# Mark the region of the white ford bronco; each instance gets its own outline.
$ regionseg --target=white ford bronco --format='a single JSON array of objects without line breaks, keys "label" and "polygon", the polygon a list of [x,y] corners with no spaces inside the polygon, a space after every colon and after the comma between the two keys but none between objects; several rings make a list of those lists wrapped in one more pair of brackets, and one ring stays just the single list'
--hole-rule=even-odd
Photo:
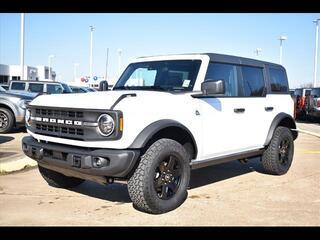
[{"label": "white ford bronco", "polygon": [[26,112],[27,131],[31,135],[23,138],[22,147],[25,154],[37,161],[40,173],[49,184],[54,187],[73,188],[88,179],[105,185],[115,180],[126,181],[130,197],[135,207],[142,211],[155,214],[167,212],[180,206],[186,200],[191,170],[228,161],[245,159],[260,155],[265,172],[275,175],[286,174],[292,162],[294,147],[293,141],[297,138],[296,124],[293,118],[294,106],[289,90],[286,72],[281,65],[240,57],[209,53],[207,54],[190,54],[144,57],[135,60],[129,64],[111,91],[76,94],[39,96],[30,103]]}]

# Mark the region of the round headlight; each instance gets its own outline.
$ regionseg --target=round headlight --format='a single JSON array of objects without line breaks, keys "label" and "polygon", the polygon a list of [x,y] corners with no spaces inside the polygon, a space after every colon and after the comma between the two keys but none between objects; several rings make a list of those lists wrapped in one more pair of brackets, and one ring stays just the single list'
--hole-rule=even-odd
[{"label": "round headlight", "polygon": [[25,114],[25,121],[28,126],[30,126],[31,118],[31,111],[28,109],[26,109]]},{"label": "round headlight", "polygon": [[108,136],[112,134],[115,128],[115,125],[114,120],[110,115],[106,114],[101,114],[98,120],[98,127],[100,134],[104,136]]}]

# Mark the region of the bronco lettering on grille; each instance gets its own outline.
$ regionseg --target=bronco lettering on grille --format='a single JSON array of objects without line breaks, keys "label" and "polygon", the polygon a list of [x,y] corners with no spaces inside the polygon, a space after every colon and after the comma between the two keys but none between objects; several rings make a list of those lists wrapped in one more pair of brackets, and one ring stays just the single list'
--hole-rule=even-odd
[{"label": "bronco lettering on grille", "polygon": [[84,123],[81,121],[76,121],[75,119],[75,121],[67,119],[66,120],[62,119],[48,118],[35,117],[31,117],[31,120],[39,122],[47,122],[60,124],[75,125],[80,126]]}]

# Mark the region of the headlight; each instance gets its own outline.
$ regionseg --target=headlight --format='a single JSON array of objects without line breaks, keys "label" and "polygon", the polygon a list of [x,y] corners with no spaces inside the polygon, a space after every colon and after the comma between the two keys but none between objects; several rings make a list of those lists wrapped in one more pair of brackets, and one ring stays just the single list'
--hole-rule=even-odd
[{"label": "headlight", "polygon": [[25,121],[28,126],[30,126],[31,120],[31,111],[28,109],[26,109],[25,114]]},{"label": "headlight", "polygon": [[108,114],[101,114],[98,120],[98,127],[100,134],[104,136],[108,136],[112,134],[115,128],[115,123],[113,118]]},{"label": "headlight", "polygon": [[27,100],[20,100],[19,105],[22,109],[26,109],[27,105],[31,102]]}]

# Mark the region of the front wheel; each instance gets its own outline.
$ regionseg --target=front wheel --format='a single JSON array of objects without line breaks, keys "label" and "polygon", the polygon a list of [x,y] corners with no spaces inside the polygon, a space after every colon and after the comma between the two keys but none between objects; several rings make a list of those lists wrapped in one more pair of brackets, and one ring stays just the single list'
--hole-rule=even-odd
[{"label": "front wheel", "polygon": [[293,158],[294,146],[293,141],[293,137],[291,132],[288,128],[280,126],[276,128],[270,143],[268,147],[265,151],[262,156],[262,164],[266,172],[267,173],[275,175],[282,175],[286,173],[289,169],[291,165]]},{"label": "front wheel", "polygon": [[138,209],[145,212],[156,214],[164,213],[173,210],[182,204],[185,200],[187,196],[187,189],[190,177],[190,156],[182,145],[175,141],[170,139],[160,139],[151,145],[144,155],[141,158],[141,160],[136,170],[128,182],[128,188],[129,194],[134,206]]}]

